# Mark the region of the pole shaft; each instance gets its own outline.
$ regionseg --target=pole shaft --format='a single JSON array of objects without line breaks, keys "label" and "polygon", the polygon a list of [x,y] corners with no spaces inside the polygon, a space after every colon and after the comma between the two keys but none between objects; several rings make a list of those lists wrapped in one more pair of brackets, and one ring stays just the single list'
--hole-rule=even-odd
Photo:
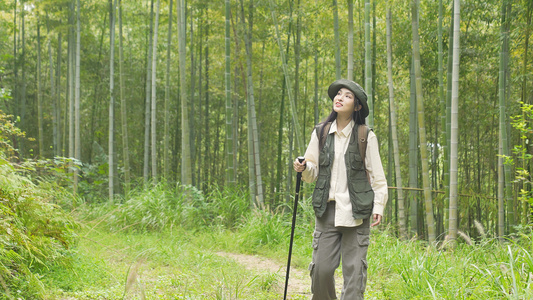
[{"label": "pole shaft", "polygon": [[293,213],[291,231],[290,242],[288,258],[286,274],[286,277],[284,293],[284,298],[282,299],[286,300],[288,285],[290,269],[292,251],[294,236],[295,227],[297,211],[299,195],[299,193],[301,182],[302,172],[297,172],[296,190],[293,211]]}]

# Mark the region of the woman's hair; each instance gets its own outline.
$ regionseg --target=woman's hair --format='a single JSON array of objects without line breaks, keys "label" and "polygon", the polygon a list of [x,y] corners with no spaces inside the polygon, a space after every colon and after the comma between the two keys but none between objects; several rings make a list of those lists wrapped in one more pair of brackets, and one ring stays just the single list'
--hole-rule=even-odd
[{"label": "woman's hair", "polygon": [[[337,112],[336,112],[332,109],[331,113],[330,114],[323,122],[319,123],[320,127],[320,132],[318,133],[318,137],[322,137],[326,126],[323,126],[326,124],[330,122],[331,122],[337,118]],[[352,114],[352,119],[354,120],[355,124],[361,125],[365,124],[365,120],[366,119],[361,116],[361,108],[360,110],[354,111]],[[355,105],[361,105],[359,101],[360,100],[357,100]]]}]

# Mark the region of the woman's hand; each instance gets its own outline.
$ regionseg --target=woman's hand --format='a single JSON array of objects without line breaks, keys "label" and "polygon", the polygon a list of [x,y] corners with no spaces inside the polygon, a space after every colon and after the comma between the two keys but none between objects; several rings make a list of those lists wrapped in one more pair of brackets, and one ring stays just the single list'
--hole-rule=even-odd
[{"label": "woman's hand", "polygon": [[377,214],[373,214],[373,219],[374,223],[373,223],[369,226],[373,227],[381,223],[382,217],[381,215]]},{"label": "woman's hand", "polygon": [[301,163],[297,160],[299,159],[295,159],[294,164],[293,162],[293,167],[296,172],[300,172],[299,173],[304,171],[306,167],[306,160],[305,160]]}]

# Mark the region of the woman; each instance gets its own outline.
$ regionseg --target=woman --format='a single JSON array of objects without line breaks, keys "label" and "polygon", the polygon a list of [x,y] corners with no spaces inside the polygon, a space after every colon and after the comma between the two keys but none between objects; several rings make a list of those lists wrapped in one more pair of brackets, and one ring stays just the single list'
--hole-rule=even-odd
[{"label": "woman", "polygon": [[327,90],[333,105],[331,114],[321,123],[316,126],[305,154],[305,160],[301,163],[296,159],[293,164],[295,171],[302,172],[302,179],[307,182],[317,181],[312,198],[316,219],[315,231],[313,235],[313,258],[309,268],[312,280],[313,300],[322,300],[337,299],[335,289],[334,274],[340,263],[341,256],[344,282],[340,300],[363,299],[366,285],[367,271],[366,257],[369,243],[370,226],[376,226],[381,222],[385,204],[388,198],[387,185],[378,149],[377,136],[364,124],[369,112],[366,93],[358,84],[350,80],[341,79],[332,83]]}]

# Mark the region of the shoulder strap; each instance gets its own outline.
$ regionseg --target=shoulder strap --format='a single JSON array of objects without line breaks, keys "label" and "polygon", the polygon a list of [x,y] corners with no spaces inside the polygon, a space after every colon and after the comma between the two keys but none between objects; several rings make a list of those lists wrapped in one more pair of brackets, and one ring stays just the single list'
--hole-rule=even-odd
[{"label": "shoulder strap", "polygon": [[358,126],[358,140],[359,152],[363,162],[365,161],[366,155],[366,151],[368,140],[369,128],[366,124],[362,124]]}]

